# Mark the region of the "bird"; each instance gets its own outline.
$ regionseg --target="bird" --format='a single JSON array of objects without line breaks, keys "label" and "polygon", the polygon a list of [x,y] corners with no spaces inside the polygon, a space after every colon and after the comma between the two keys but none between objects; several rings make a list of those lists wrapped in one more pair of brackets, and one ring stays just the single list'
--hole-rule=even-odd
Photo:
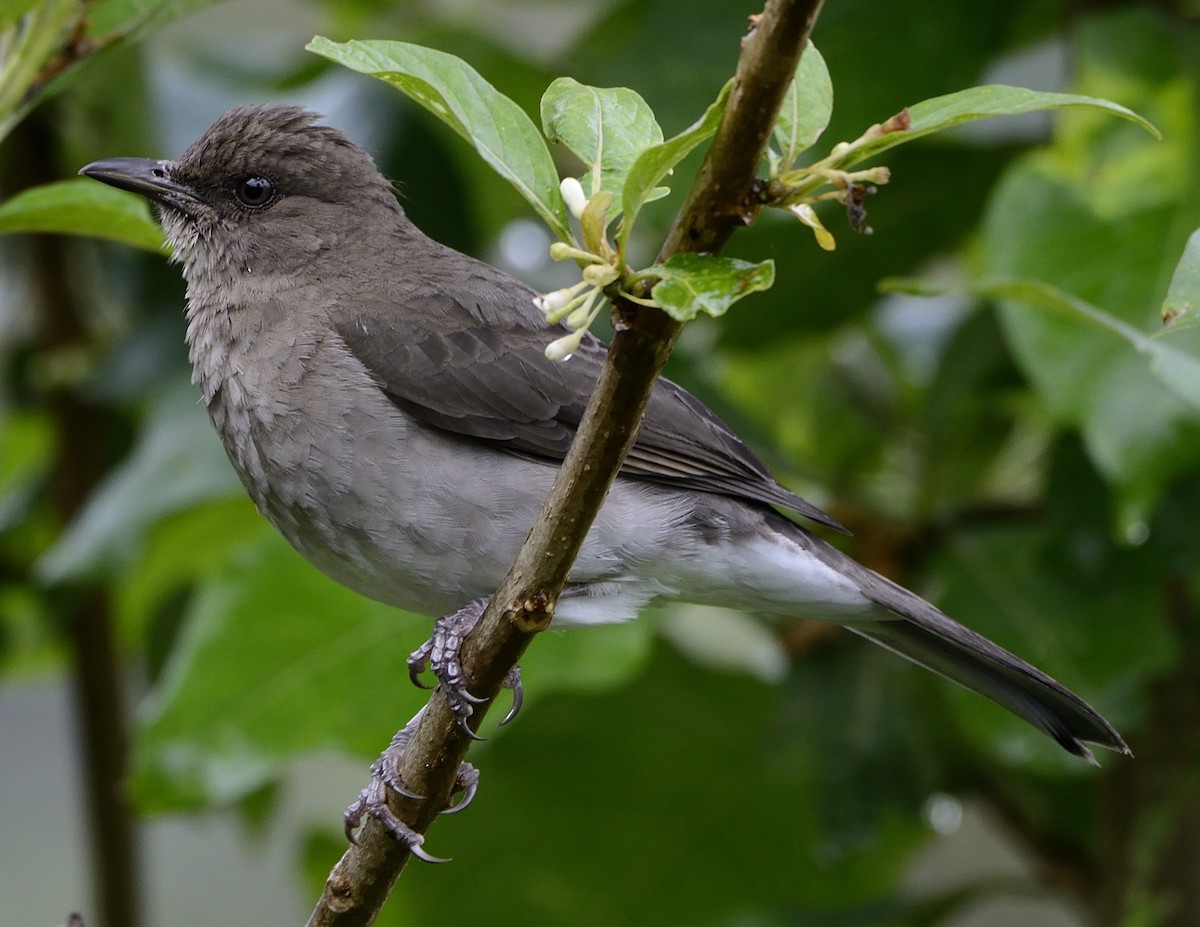
[{"label": "bird", "polygon": [[[547,324],[531,288],[503,271],[427,237],[408,219],[390,183],[367,152],[312,112],[289,104],[240,106],[221,116],[177,159],[111,158],[90,163],[79,173],[148,198],[186,281],[186,342],[195,385],[234,468],[255,505],[300,554],[332,579],[371,599],[438,619],[444,640],[464,634],[509,567],[551,487],[606,358],[607,346],[589,333],[566,362],[548,361],[544,349],[568,330]],[[819,527],[842,530],[835,520],[779,483],[734,431],[682,386],[660,376],[653,389],[636,439],[581,549],[553,615],[556,628],[627,621],[655,602],[682,601],[833,622],[997,703],[1041,730],[1072,754],[1095,764],[1090,744],[1128,755],[1122,736],[1093,707],[1047,674],[954,620],[923,598],[850,558],[819,535]],[[463,686],[452,661],[432,668],[447,689]],[[472,697],[463,690],[455,710],[469,713]]]}]

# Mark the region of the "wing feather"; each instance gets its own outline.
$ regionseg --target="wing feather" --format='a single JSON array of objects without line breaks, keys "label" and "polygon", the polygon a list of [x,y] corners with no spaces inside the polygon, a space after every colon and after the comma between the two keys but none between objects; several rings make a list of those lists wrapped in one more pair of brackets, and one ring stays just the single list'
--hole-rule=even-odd
[{"label": "wing feather", "polygon": [[[606,346],[589,336],[568,363],[552,363],[543,356],[546,344],[566,331],[530,324],[525,309],[483,317],[483,311],[441,290],[406,298],[402,309],[380,298],[344,301],[333,322],[341,338],[398,408],[427,425],[488,443],[520,456],[561,462],[565,456],[606,358]],[[637,439],[620,475],[675,487],[712,492],[781,507],[843,532],[836,520],[777,483],[760,461],[715,414],[679,385],[660,377],[651,396]]]}]

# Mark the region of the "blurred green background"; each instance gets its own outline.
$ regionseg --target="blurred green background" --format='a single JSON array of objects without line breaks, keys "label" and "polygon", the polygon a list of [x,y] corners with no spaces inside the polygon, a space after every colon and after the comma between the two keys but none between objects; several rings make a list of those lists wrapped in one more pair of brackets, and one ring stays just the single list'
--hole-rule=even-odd
[{"label": "blurred green background", "polygon": [[[834,205],[821,212],[839,247],[825,254],[797,222],[772,215],[735,237],[727,254],[777,263],[775,289],[686,330],[668,371],[721,413],[790,485],[853,529],[846,549],[1073,687],[1119,727],[1137,756],[1089,768],[999,709],[842,632],[802,622],[770,629],[733,613],[679,607],[627,626],[542,636],[524,663],[530,703],[517,723],[471,753],[484,775],[477,805],[431,831],[429,846],[455,863],[407,870],[380,923],[783,925],[1134,927],[1200,925],[1199,416],[1123,342],[1067,316],[965,297],[879,296],[877,282],[893,274],[951,283],[1016,276],[1041,278],[1150,334],[1188,235],[1200,225],[1200,12],[1194,0],[1155,3],[828,0],[813,37],[834,77],[835,116],[816,153],[921,99],[992,81],[1105,96],[1150,118],[1165,140],[1103,114],[1076,112],[997,120],[888,153],[893,182],[868,201],[873,237],[851,234]],[[339,814],[365,783],[369,761],[423,701],[402,664],[429,624],[360,599],[317,574],[277,537],[244,496],[187,380],[181,279],[160,255],[80,236],[0,235],[0,818],[6,846],[0,880],[6,923],[48,926],[81,909],[90,925],[299,924],[343,846]],[[392,90],[304,53],[309,37],[404,39],[458,54],[531,113],[553,76],[637,89],[670,135],[694,121],[732,72],[752,4],[724,0],[412,2],[17,2],[0,5],[0,174],[4,197],[73,175],[84,162],[115,155],[173,157],[232,104],[271,100],[309,104],[372,151],[422,229],[548,290],[565,280],[525,204],[460,141]],[[640,257],[649,262],[698,160],[675,171],[673,196],[648,207],[639,226]],[[83,16],[39,49],[29,36]],[[1186,325],[1170,342],[1197,353]]]}]

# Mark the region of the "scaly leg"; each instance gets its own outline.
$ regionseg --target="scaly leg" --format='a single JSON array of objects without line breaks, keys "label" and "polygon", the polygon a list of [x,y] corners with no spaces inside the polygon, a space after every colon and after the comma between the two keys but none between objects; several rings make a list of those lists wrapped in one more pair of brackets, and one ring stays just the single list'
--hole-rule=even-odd
[{"label": "scaly leg", "polygon": [[[415,685],[425,688],[418,678],[428,665],[444,691],[449,705],[464,732],[474,739],[482,739],[469,728],[468,723],[475,705],[485,701],[469,693],[460,660],[460,648],[481,617],[489,600],[485,598],[476,600],[454,613],[436,619],[431,637],[407,658],[410,676]],[[511,671],[503,686],[513,691],[513,705],[501,723],[506,724],[516,716],[524,702],[519,666]]]},{"label": "scaly leg", "polygon": [[[365,815],[370,815],[378,820],[419,859],[429,863],[448,862],[443,858],[433,856],[423,849],[424,836],[413,830],[396,816],[386,801],[387,788],[414,800],[424,798],[405,787],[400,772],[401,762],[406,748],[425,709],[423,707],[412,720],[394,736],[389,745],[371,767],[371,781],[344,814],[345,832],[349,841],[356,842],[355,833]],[[457,771],[456,788],[464,793],[462,799],[441,813],[453,813],[463,810],[474,798],[477,791],[479,776],[478,771],[468,763],[463,763]]]}]

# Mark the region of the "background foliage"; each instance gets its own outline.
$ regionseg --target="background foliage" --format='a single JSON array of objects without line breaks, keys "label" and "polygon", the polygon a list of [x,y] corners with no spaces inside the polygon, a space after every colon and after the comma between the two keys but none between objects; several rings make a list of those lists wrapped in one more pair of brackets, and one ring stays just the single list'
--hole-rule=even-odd
[{"label": "background foliage", "polygon": [[[854,530],[849,550],[1080,691],[1124,732],[1137,757],[1087,769],[1003,711],[845,635],[804,623],[768,630],[737,617],[681,607],[629,626],[543,636],[525,661],[530,704],[519,723],[477,752],[484,789],[471,813],[438,826],[430,840],[456,864],[408,871],[384,916],[402,924],[444,911],[447,923],[968,924],[993,897],[1046,890],[1065,900],[1068,923],[1187,925],[1200,909],[1198,547],[1198,414],[1128,344],[1069,315],[1036,307],[996,282],[1036,277],[1152,334],[1173,272],[1200,214],[1195,5],[1095,3],[926,4],[920,17],[887,0],[829,0],[814,37],[834,77],[835,115],[822,144],[850,138],[911,102],[991,80],[1105,96],[1142,113],[1165,133],[1158,143],[1132,124],[1088,112],[1025,117],[915,143],[886,157],[894,180],[869,202],[873,237],[853,235],[826,209],[839,248],[819,252],[806,228],[772,215],[733,239],[728,255],[777,262],[775,288],[686,331],[669,371],[737,426],[784,480]],[[428,628],[335,587],[295,556],[245,500],[189,387],[182,343],[182,285],[160,255],[81,238],[4,236],[0,336],[0,664],[10,688],[37,674],[75,672],[89,775],[122,776],[121,734],[94,716],[106,690],[137,706],[127,780],[136,816],[234,808],[258,825],[281,813],[280,776],[313,751],[341,751],[367,762],[420,704],[401,662]],[[158,33],[161,23],[199,7],[108,0],[88,5],[83,33],[64,31],[46,89],[4,142],[0,168],[7,195],[68,177],[89,160],[122,153],[172,156],[229,104],[271,98],[309,101],[365,141],[398,184],[413,220],[439,239],[508,266],[543,290],[559,283],[523,203],[452,134],[398,96],[301,51],[314,30],[336,39],[393,37],[453,51],[531,113],[554,76],[637,89],[670,136],[693,122],[731,74],[750,5],[704,2],[418,4],[336,3],[217,9]],[[1029,863],[1015,882],[982,864],[920,887],[904,877],[962,801],[1011,838]],[[67,200],[95,197],[90,227],[74,212],[46,231],[96,231],[152,248],[105,189],[72,185]],[[340,851],[337,814],[323,816],[294,853],[311,893]],[[647,264],[679,196],[647,205],[632,246]],[[876,291],[880,279],[917,276],[951,288],[935,300]],[[1185,325],[1162,341],[1194,353],[1196,330]],[[97,843],[99,859],[138,853]],[[675,172],[678,192],[697,157]]]}]

